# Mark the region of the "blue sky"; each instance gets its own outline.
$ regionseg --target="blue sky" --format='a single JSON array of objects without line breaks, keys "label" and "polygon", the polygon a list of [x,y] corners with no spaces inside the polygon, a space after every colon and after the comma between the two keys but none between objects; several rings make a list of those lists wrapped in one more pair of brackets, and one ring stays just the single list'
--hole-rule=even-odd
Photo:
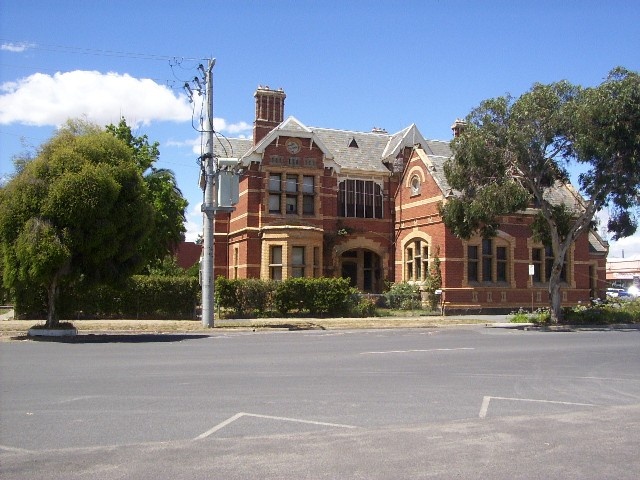
[{"label": "blue sky", "polygon": [[[616,65],[640,72],[640,3],[634,0],[442,1],[332,1],[206,1],[120,0],[100,1],[0,0],[0,176],[13,172],[11,157],[44,142],[67,117],[84,117],[99,124],[117,123],[121,115],[141,133],[160,143],[161,158],[158,166],[175,170],[180,187],[190,203],[188,239],[194,239],[201,227],[199,207],[203,195],[197,185],[200,136],[192,127],[192,111],[181,86],[198,74],[197,65],[214,56],[214,113],[217,131],[227,136],[250,136],[254,113],[253,93],[259,84],[286,90],[285,116],[292,115],[309,126],[365,131],[379,126],[393,133],[415,122],[425,138],[449,140],[451,124],[485,99],[509,93],[517,97],[537,82],[547,83],[564,79],[585,86],[597,86]],[[611,244],[611,257],[640,255],[640,232],[633,237]]]}]

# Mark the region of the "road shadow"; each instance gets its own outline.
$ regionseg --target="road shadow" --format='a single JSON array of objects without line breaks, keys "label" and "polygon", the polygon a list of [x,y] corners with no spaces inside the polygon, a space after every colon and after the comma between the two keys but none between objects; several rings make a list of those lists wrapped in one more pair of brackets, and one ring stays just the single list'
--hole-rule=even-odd
[{"label": "road shadow", "polygon": [[150,333],[120,334],[90,334],[79,334],[75,336],[61,337],[31,336],[23,335],[10,338],[13,340],[26,340],[40,342],[80,344],[103,343],[157,343],[178,342],[206,338],[210,336],[206,334],[172,334]]}]

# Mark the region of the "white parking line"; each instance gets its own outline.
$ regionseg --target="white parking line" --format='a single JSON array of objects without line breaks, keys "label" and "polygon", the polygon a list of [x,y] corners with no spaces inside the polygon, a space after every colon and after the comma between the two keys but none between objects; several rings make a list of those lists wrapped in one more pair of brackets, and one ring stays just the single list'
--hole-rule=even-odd
[{"label": "white parking line", "polygon": [[377,354],[383,354],[404,353],[427,352],[455,351],[468,350],[475,350],[475,348],[469,347],[462,347],[458,348],[449,348],[427,349],[419,349],[401,350],[379,351],[375,351],[361,352],[360,355]]},{"label": "white parking line", "polygon": [[239,419],[243,417],[252,417],[257,418],[291,422],[331,427],[354,429],[359,427],[349,425],[339,424],[315,421],[275,416],[239,412],[233,416],[215,426],[209,430],[194,438],[193,440],[196,441],[201,440],[206,438]]},{"label": "white parking line", "polygon": [[573,402],[557,401],[535,399],[515,398],[504,397],[490,396],[484,396],[479,415],[480,418],[485,418],[488,410],[489,404],[492,399],[495,400],[517,401],[526,402],[545,403],[552,404],[570,405],[579,406],[598,406],[594,404]]}]

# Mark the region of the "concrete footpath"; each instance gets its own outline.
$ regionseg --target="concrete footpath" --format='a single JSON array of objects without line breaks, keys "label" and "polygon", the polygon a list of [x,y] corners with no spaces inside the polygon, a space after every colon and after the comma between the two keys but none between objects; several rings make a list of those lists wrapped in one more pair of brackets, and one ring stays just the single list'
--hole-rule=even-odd
[{"label": "concrete footpath", "polygon": [[[246,319],[214,319],[214,329],[205,327],[200,320],[143,320],[133,319],[111,320],[72,320],[73,325],[78,329],[78,334],[116,333],[127,334],[162,333],[210,333],[220,330],[314,330],[396,328],[430,328],[463,325],[488,325],[508,322],[507,315],[420,316],[398,317],[338,318],[268,318]],[[3,338],[24,335],[35,325],[42,325],[44,321],[34,320],[14,320],[12,314],[4,314],[0,321],[0,333]]]}]

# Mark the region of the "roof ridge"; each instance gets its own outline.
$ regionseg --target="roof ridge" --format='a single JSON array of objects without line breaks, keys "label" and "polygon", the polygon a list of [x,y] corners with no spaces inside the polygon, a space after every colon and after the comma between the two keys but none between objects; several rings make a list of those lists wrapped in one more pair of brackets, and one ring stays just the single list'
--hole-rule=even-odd
[{"label": "roof ridge", "polygon": [[394,134],[379,132],[372,132],[353,130],[338,129],[334,128],[318,127],[309,127],[312,131],[319,130],[331,131],[345,133],[357,134],[372,135],[382,137],[391,137],[396,134]]}]

